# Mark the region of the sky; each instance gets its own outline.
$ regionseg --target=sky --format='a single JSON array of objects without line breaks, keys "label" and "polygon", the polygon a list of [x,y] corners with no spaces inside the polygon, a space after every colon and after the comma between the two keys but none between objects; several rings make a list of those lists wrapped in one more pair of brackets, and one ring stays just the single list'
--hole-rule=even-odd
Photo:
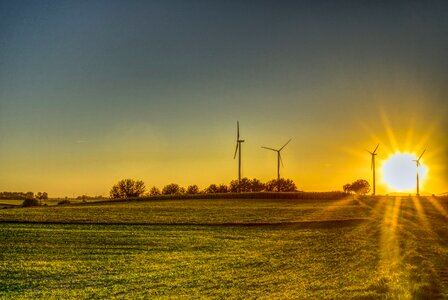
[{"label": "sky", "polygon": [[[236,121],[240,122],[242,144],[242,176],[267,181],[276,177],[276,154],[260,147],[279,148],[292,137],[291,143],[281,152],[284,164],[280,176],[293,179],[300,191],[340,191],[343,185],[358,179],[371,180],[370,156],[365,150],[372,150],[379,143],[377,162],[381,178],[381,166],[394,152],[409,152],[417,155],[427,148],[422,160],[428,171],[420,189],[424,193],[448,192],[448,54],[448,2],[444,1],[85,1],[0,1],[0,191],[47,191],[50,196],[108,195],[111,186],[123,178],[143,179],[147,187],[177,183],[183,186],[197,184],[202,189],[212,183],[228,183],[238,177],[237,160],[233,159],[236,136]],[[377,193],[393,192],[385,184],[378,180]]]}]

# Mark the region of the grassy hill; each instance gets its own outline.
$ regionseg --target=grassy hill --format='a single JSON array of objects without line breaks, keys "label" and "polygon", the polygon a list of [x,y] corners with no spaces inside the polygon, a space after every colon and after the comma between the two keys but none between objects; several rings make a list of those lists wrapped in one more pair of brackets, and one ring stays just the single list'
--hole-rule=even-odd
[{"label": "grassy hill", "polygon": [[219,298],[359,298],[448,298],[448,204],[447,199],[406,197],[378,197],[361,199],[344,198],[336,200],[288,199],[217,199],[143,200],[94,203],[79,205],[6,209],[0,210],[0,251],[2,259],[0,290],[0,298],[137,298],[196,297]]}]

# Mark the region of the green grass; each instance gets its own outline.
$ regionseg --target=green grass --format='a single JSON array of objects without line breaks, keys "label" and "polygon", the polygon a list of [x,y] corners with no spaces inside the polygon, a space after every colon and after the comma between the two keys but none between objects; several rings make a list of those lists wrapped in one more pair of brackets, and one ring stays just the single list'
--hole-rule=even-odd
[{"label": "green grass", "polygon": [[391,198],[327,201],[247,199],[155,201],[30,208],[5,209],[0,212],[0,298],[12,299],[57,298],[236,298],[292,298],[327,299],[344,298],[370,299],[381,298],[448,298],[448,216],[443,215],[448,209],[447,203],[433,199]]},{"label": "green grass", "polygon": [[0,208],[7,207],[21,206],[24,200],[6,200],[0,199]]}]

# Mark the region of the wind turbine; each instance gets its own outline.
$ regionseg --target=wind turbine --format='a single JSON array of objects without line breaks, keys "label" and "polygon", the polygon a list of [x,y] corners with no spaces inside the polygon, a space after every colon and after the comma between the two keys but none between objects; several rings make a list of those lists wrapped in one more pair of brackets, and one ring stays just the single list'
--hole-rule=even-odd
[{"label": "wind turbine", "polygon": [[420,165],[420,160],[424,153],[425,153],[426,149],[424,149],[424,150],[417,160],[412,160],[416,162],[416,166],[417,170],[416,175],[416,195],[419,196],[419,174],[418,169]]},{"label": "wind turbine", "polygon": [[372,157],[371,160],[371,169],[373,173],[373,194],[374,196],[376,192],[376,188],[375,165],[375,156],[377,155],[376,150],[378,149],[379,145],[380,144],[378,144],[375,149],[371,152],[367,150],[366,151],[370,153]]},{"label": "wind turbine", "polygon": [[240,139],[239,126],[239,121],[237,121],[237,132],[236,147],[234,157],[235,160],[236,156],[238,151],[238,192],[240,191],[241,175],[241,143],[243,143],[245,141]]},{"label": "wind turbine", "polygon": [[[279,149],[275,149],[267,147],[262,146],[261,148],[262,148],[273,151],[277,152],[277,181],[279,185],[280,183],[280,163],[281,163],[283,167],[283,162],[281,158],[281,152],[285,147],[292,139],[290,139]],[[278,188],[279,190],[281,189],[279,188]]]}]

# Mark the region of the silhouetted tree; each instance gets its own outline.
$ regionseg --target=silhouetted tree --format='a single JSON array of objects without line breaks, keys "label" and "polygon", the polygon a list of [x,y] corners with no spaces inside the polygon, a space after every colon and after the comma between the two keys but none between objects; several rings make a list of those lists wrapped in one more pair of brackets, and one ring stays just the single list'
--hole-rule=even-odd
[{"label": "silhouetted tree", "polygon": [[[266,185],[259,180],[255,178],[251,180],[251,179],[245,177],[241,179],[240,186],[240,191],[243,192],[259,192],[264,190]],[[232,180],[230,183],[229,187],[229,191],[232,192],[238,192],[238,180]]]},{"label": "silhouetted tree", "polygon": [[203,191],[206,193],[227,193],[229,190],[227,186],[223,184],[215,185],[217,184],[211,184]]},{"label": "silhouetted tree", "polygon": [[230,192],[239,192],[237,191],[244,192],[250,192],[252,191],[251,184],[251,180],[246,177],[242,178],[239,184],[238,180],[232,180],[230,183],[229,188]]},{"label": "silhouetted tree", "polygon": [[150,189],[149,194],[150,196],[154,196],[159,195],[161,194],[160,189],[155,186],[154,186]]},{"label": "silhouetted tree", "polygon": [[110,192],[110,197],[113,198],[125,198],[138,197],[144,193],[145,191],[145,185],[143,181],[139,180],[127,179],[123,179],[113,186]]},{"label": "silhouetted tree", "polygon": [[266,185],[259,180],[255,178],[253,178],[250,183],[251,185],[251,191],[254,192],[260,192],[264,190]]},{"label": "silhouetted tree", "polygon": [[172,183],[170,184],[169,184],[164,187],[163,186],[162,193],[164,195],[169,195],[180,194],[181,192],[181,188],[178,184]]},{"label": "silhouetted tree", "polygon": [[345,184],[343,187],[343,191],[347,193],[351,193],[351,184]]},{"label": "silhouetted tree", "polygon": [[228,193],[229,191],[229,189],[227,185],[223,184],[219,184],[218,187],[218,193]]},{"label": "silhouetted tree", "polygon": [[364,195],[370,192],[370,185],[367,180],[361,179],[359,179],[351,184],[350,190],[358,194]]},{"label": "silhouetted tree", "polygon": [[279,180],[275,179],[268,181],[265,185],[265,190],[268,191],[289,192],[293,192],[297,191],[297,188],[294,182],[290,179],[288,179],[280,178]]},{"label": "silhouetted tree", "polygon": [[38,192],[35,197],[36,199],[41,200],[47,200],[48,198],[48,194],[45,192]]},{"label": "silhouetted tree", "polygon": [[189,185],[186,190],[186,193],[189,194],[197,194],[199,193],[199,189],[197,185]]},{"label": "silhouetted tree", "polygon": [[216,184],[211,184],[206,188],[204,189],[204,193],[217,193],[218,187]]}]

